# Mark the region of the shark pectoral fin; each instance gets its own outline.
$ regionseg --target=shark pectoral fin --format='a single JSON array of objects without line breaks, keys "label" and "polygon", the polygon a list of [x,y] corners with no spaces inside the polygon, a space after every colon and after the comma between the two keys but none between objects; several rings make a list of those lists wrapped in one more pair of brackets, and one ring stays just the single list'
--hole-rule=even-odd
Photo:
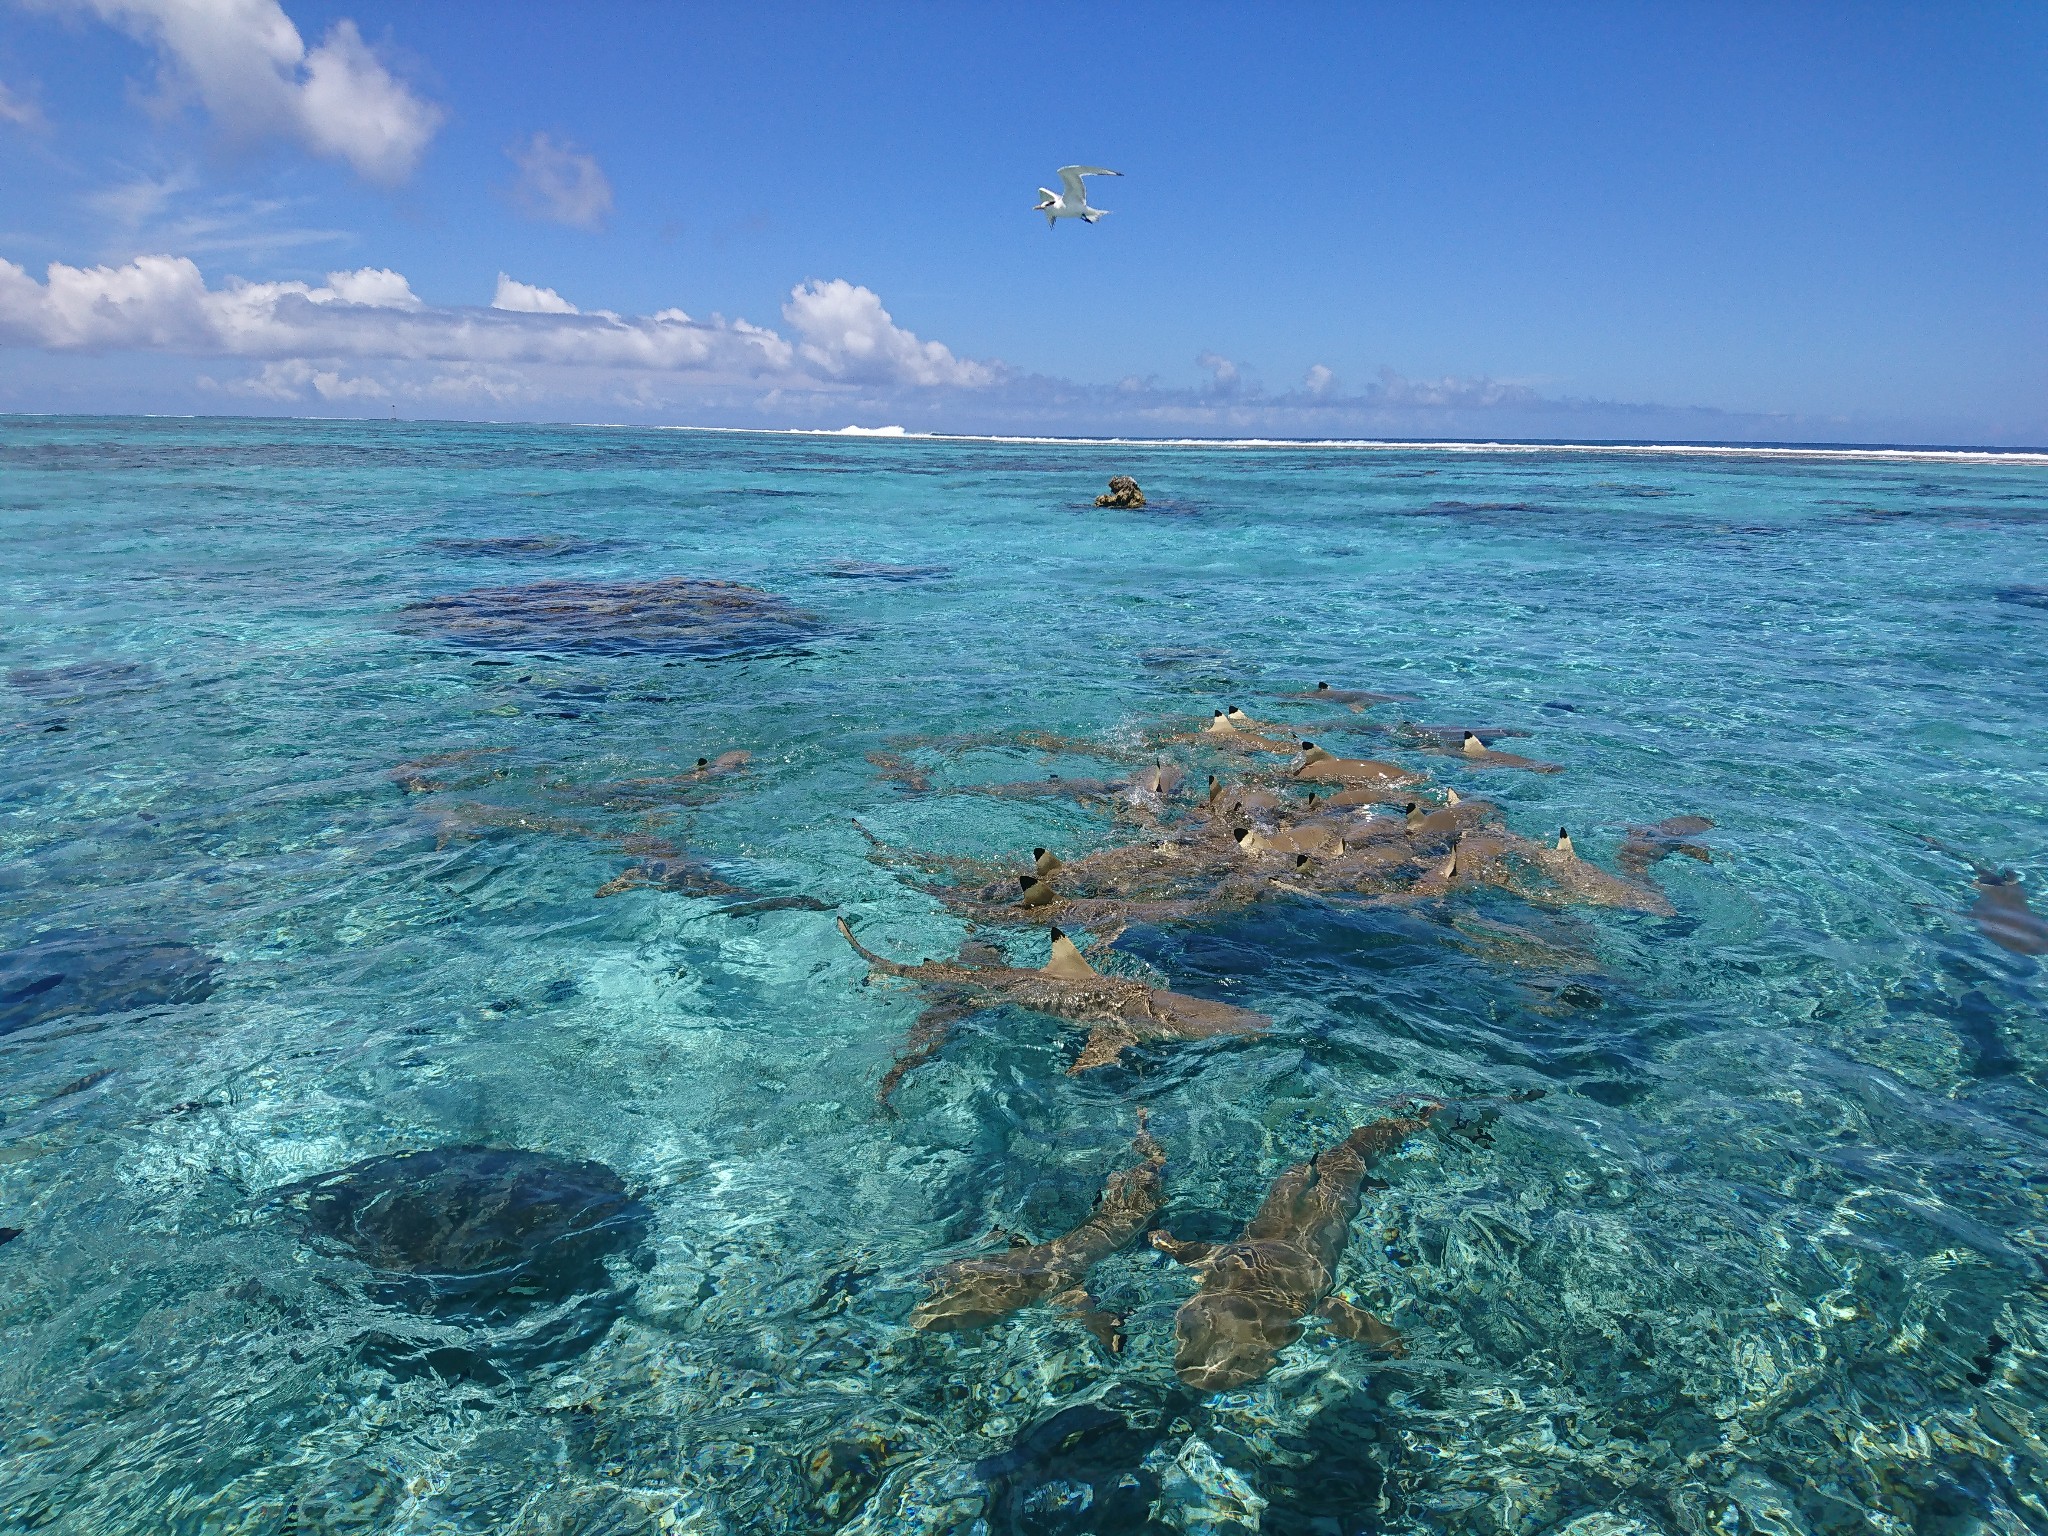
[{"label": "shark pectoral fin", "polygon": [[1050,1298],[1050,1304],[1059,1310],[1072,1316],[1113,1354],[1121,1353],[1125,1342],[1122,1318],[1103,1309],[1096,1300],[1084,1287],[1076,1286]]},{"label": "shark pectoral fin", "polygon": [[1093,1069],[1115,1064],[1125,1049],[1137,1043],[1137,1035],[1127,1026],[1120,1023],[1104,1023],[1096,1026],[1069,1071],[1069,1075],[1075,1075]]},{"label": "shark pectoral fin", "polygon": [[1179,1263],[1195,1266],[1207,1259],[1213,1249],[1213,1244],[1197,1242],[1181,1242],[1162,1229],[1155,1229],[1148,1233],[1148,1241],[1152,1247]]},{"label": "shark pectoral fin", "polygon": [[891,1097],[905,1076],[937,1055],[947,1042],[956,1022],[977,1010],[971,1003],[952,1001],[933,1005],[919,1014],[907,1036],[905,1048],[885,1074],[878,1088],[878,1101],[883,1111],[892,1112]]},{"label": "shark pectoral fin", "polygon": [[1374,1315],[1336,1297],[1325,1299],[1317,1312],[1330,1330],[1345,1338],[1364,1343],[1395,1357],[1405,1356],[1406,1351],[1402,1336],[1398,1331]]}]

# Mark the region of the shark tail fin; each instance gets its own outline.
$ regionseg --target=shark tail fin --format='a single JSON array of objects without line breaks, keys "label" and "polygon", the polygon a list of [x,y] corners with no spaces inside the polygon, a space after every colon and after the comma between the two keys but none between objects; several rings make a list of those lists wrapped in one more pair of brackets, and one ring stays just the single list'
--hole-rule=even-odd
[{"label": "shark tail fin", "polygon": [[886,958],[868,949],[857,940],[845,919],[841,917],[835,920],[838,929],[856,953],[866,960],[872,969],[888,975],[906,975],[911,968]]}]

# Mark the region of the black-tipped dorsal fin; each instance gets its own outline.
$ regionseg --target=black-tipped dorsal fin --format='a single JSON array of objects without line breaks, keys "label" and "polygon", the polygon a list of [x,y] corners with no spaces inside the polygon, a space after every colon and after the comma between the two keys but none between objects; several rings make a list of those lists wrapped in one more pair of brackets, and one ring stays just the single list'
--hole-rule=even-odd
[{"label": "black-tipped dorsal fin", "polygon": [[1069,938],[1059,928],[1052,928],[1050,956],[1047,964],[1041,968],[1041,973],[1056,979],[1069,980],[1082,980],[1099,975]]}]

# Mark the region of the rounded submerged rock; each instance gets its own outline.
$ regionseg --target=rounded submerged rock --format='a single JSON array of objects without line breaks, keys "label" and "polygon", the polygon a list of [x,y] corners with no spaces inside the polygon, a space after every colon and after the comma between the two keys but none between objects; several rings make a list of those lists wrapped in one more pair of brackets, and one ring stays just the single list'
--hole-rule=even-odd
[{"label": "rounded submerged rock", "polygon": [[775,595],[743,584],[704,578],[670,577],[639,581],[552,580],[516,586],[477,588],[413,602],[398,612],[400,630],[478,648],[611,655],[656,654],[716,658],[785,648],[811,639],[823,629],[822,619]]},{"label": "rounded submerged rock", "polygon": [[375,1156],[290,1187],[279,1196],[311,1233],[349,1253],[379,1274],[379,1297],[425,1314],[465,1313],[489,1320],[613,1288],[603,1260],[636,1248],[646,1234],[650,1214],[615,1171],[603,1163],[517,1149],[465,1146]]},{"label": "rounded submerged rock", "polygon": [[199,1002],[211,994],[219,964],[215,957],[189,944],[158,936],[91,929],[61,929],[42,934],[25,944],[0,953],[0,1037],[57,1018],[107,1015],[145,1008]]}]

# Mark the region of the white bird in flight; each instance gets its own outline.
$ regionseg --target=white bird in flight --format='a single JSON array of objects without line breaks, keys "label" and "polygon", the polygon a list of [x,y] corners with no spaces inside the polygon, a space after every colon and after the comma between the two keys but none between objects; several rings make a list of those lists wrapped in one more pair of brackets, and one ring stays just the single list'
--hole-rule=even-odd
[{"label": "white bird in flight", "polygon": [[1049,229],[1054,228],[1058,219],[1078,217],[1091,225],[1108,211],[1088,206],[1083,178],[1089,176],[1121,176],[1121,172],[1098,167],[1073,165],[1060,168],[1058,173],[1064,191],[1057,193],[1043,187],[1038,189],[1042,200],[1034,208],[1046,213]]}]

